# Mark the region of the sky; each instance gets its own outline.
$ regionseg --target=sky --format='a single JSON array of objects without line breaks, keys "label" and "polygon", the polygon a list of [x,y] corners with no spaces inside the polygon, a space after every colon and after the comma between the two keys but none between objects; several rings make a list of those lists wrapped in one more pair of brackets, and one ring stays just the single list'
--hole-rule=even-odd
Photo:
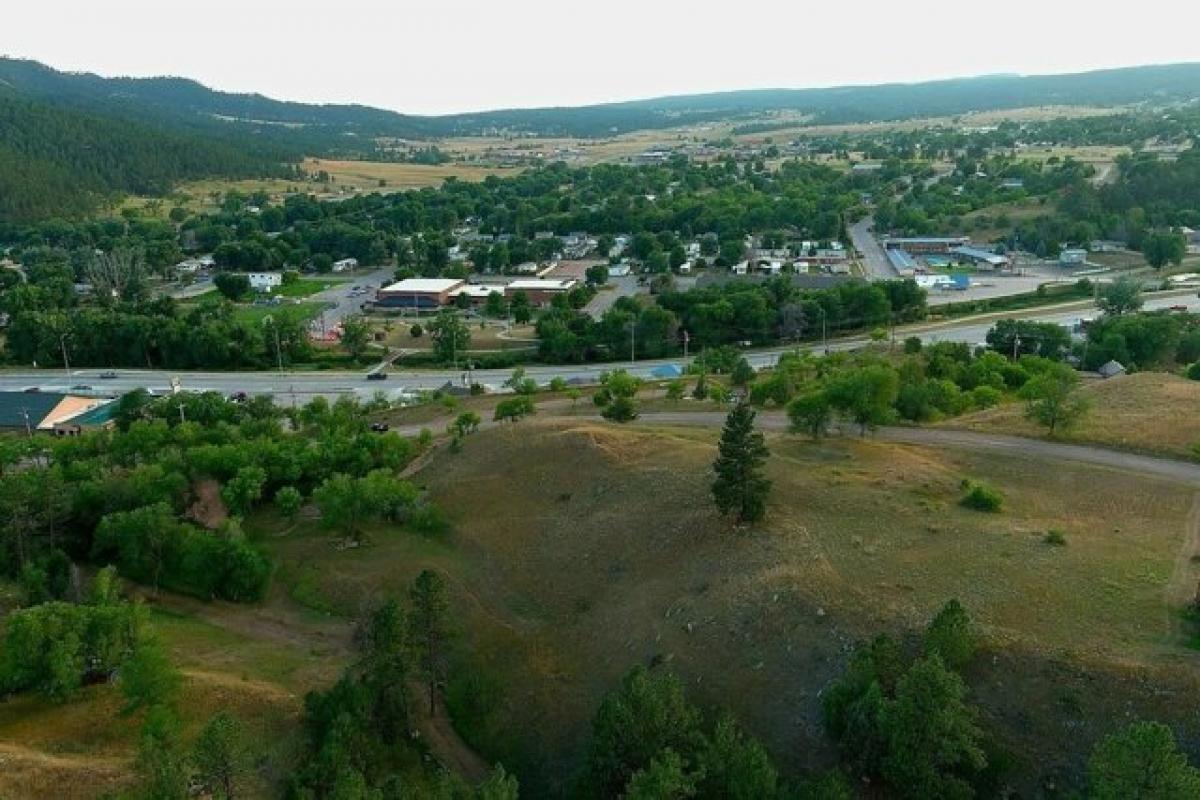
[{"label": "sky", "polygon": [[923,80],[997,73],[1061,73],[1116,66],[1200,60],[1200,3],[1186,0],[1141,0],[1117,16],[1098,3],[1075,0],[1007,0],[1000,4],[966,0],[859,0],[853,3],[751,0],[591,0],[422,0],[202,0],[186,3],[157,0],[4,0],[0,23],[0,55],[37,59],[59,69],[131,76],[175,75],[193,78],[214,88],[308,102],[360,103],[408,113],[433,114],[499,108],[575,105],[667,95],[749,88],[795,88]]}]

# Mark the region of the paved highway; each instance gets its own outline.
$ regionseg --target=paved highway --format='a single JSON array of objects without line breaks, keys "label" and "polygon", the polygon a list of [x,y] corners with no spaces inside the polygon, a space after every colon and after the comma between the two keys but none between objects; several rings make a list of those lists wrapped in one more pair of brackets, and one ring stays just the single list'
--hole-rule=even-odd
[{"label": "paved highway", "polygon": [[[371,381],[362,372],[178,372],[158,370],[117,370],[117,378],[101,379],[99,369],[72,370],[69,375],[60,370],[0,371],[0,390],[11,391],[35,387],[44,391],[64,391],[84,384],[98,391],[124,392],[138,387],[158,392],[169,392],[174,377],[185,390],[273,394],[281,404],[303,403],[315,396],[332,397],[350,393],[366,398],[381,390],[392,396],[414,391],[440,388],[449,381],[463,385],[469,380],[498,389],[509,376],[510,370],[477,370],[469,374],[464,369],[410,370],[392,368],[386,380]],[[1067,325],[1099,313],[1091,304],[1080,304],[1069,309],[1032,310],[956,322],[928,323],[896,329],[897,339],[916,335],[926,342],[953,341],[981,344],[996,318],[1008,316]],[[544,385],[556,376],[579,383],[596,383],[603,371],[621,368],[648,379],[654,370],[665,365],[684,365],[684,358],[649,361],[560,366],[530,365],[526,374]],[[1146,310],[1182,305],[1195,312],[1200,312],[1200,298],[1190,291],[1146,298]],[[780,354],[796,350],[791,347],[746,352],[747,358],[757,369],[774,365]],[[829,340],[829,351],[843,351],[861,348],[869,342],[864,336]],[[821,347],[806,344],[799,349],[817,352]]]}]

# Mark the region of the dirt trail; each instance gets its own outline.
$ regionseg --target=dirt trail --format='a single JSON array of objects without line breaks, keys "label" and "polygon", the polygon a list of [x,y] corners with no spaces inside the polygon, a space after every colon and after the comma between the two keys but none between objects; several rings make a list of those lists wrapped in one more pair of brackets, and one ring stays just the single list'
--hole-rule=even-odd
[{"label": "dirt trail", "polygon": [[489,765],[471,748],[459,736],[446,712],[443,701],[438,697],[435,712],[430,715],[428,687],[417,681],[409,681],[409,694],[414,699],[410,709],[412,719],[425,743],[441,764],[475,786],[486,780],[491,770]]},{"label": "dirt trail", "polygon": [[1188,637],[1181,611],[1196,598],[1196,567],[1192,559],[1200,553],[1200,492],[1193,497],[1186,523],[1186,532],[1174,561],[1171,575],[1164,593],[1164,607],[1167,617],[1167,623],[1171,638],[1169,644],[1176,645]]}]

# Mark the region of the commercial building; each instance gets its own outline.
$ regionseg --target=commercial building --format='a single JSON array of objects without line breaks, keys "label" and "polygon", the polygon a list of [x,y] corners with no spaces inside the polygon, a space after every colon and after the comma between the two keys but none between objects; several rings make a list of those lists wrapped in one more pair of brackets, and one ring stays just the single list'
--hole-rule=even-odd
[{"label": "commercial building", "polygon": [[523,292],[533,305],[543,305],[551,302],[555,296],[567,293],[579,283],[575,278],[553,279],[540,279],[517,279],[508,284],[505,288],[506,299],[511,300],[516,293]]},{"label": "commercial building", "polygon": [[411,278],[394,283],[379,289],[376,296],[376,304],[384,307],[426,309],[436,309],[449,303],[453,292],[466,284],[463,279]]},{"label": "commercial building", "polygon": [[359,266],[358,260],[354,258],[347,258],[333,262],[332,267],[332,272],[340,272],[349,271],[355,269]]},{"label": "commercial building", "polygon": [[906,277],[914,275],[918,266],[914,258],[905,250],[898,248],[884,250],[888,260],[893,269],[900,275]]},{"label": "commercial building", "polygon": [[971,240],[967,237],[901,237],[897,238],[886,238],[883,243],[886,250],[896,248],[905,250],[912,254],[940,253],[944,254],[949,253],[955,248],[969,246]]},{"label": "commercial building", "polygon": [[998,254],[990,251],[968,246],[960,246],[952,249],[951,253],[960,259],[971,263],[977,267],[983,269],[993,270],[1006,268],[1009,264],[1008,256]]},{"label": "commercial building", "polygon": [[0,392],[0,430],[26,432],[49,432],[58,435],[76,435],[86,429],[110,426],[115,404],[111,398],[90,397],[56,392],[23,391],[19,392]]}]

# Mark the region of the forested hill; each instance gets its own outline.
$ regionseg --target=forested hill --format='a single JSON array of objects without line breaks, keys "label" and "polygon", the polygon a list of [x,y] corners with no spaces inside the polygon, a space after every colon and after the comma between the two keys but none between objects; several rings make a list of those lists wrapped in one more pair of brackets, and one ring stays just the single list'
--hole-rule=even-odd
[{"label": "forested hill", "polygon": [[124,194],[163,194],[180,181],[210,177],[249,177],[285,173],[285,161],[300,156],[284,148],[231,138],[203,135],[112,114],[74,110],[26,98],[0,86],[0,220],[31,220],[54,216],[71,217],[92,212],[108,199]]},{"label": "forested hill", "polygon": [[183,78],[106,78],[90,74],[59,72],[37,62],[0,58],[0,84],[60,105],[86,109],[113,111],[208,132],[245,133],[311,154],[353,154],[370,152],[374,137],[427,138],[504,131],[543,135],[603,136],[614,133],[730,118],[745,118],[771,111],[796,111],[812,115],[814,122],[831,123],[912,118],[1041,105],[1119,105],[1200,99],[1200,63],[1122,68],[1065,75],[979,77],[906,84],[809,89],[766,89],[668,97],[570,108],[513,109],[430,117],[409,115],[357,105],[321,105],[279,101],[259,95],[220,92]]}]

